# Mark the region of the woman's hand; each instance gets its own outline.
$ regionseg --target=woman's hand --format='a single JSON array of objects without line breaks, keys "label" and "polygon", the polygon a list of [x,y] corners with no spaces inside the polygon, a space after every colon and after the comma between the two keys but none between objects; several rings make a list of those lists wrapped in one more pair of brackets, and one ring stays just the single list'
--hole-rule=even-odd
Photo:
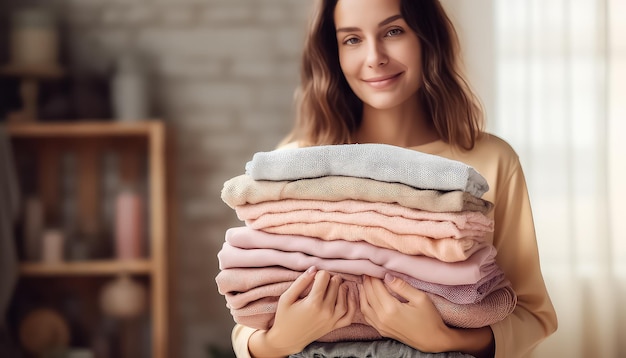
[{"label": "woman's hand", "polygon": [[[317,271],[312,267],[294,281],[290,288],[280,296],[273,326],[268,331],[258,331],[253,334],[249,342],[250,353],[255,357],[275,357],[284,356],[302,351],[307,345],[333,330],[347,326],[351,323],[356,310],[356,303],[349,300],[347,286],[342,284],[342,279],[338,276],[331,276],[327,271]],[[312,288],[306,297],[300,298],[304,292],[312,283]]]},{"label": "woman's hand", "polygon": [[404,281],[387,274],[385,280],[387,287],[396,294],[409,302],[403,303],[391,295],[381,280],[365,276],[360,292],[360,308],[368,324],[374,327],[383,336],[395,339],[424,352],[439,352],[448,351],[449,338],[453,332],[443,321],[439,313],[428,296],[423,292],[411,286]]}]

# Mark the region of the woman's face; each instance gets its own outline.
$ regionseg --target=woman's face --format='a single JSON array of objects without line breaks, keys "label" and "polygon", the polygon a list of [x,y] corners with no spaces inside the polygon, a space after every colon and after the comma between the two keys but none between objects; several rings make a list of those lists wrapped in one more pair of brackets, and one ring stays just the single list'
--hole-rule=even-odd
[{"label": "woman's face", "polygon": [[421,84],[422,73],[421,46],[417,36],[401,16],[400,0],[338,0],[334,13],[339,53],[340,65],[349,85],[355,93],[365,104],[378,109],[387,109],[396,107],[413,98]]}]

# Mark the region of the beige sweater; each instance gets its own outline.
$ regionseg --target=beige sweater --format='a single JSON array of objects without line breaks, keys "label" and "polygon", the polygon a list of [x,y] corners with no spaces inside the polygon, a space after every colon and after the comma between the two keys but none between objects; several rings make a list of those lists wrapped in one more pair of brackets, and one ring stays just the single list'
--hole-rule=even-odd
[{"label": "beige sweater", "polygon": [[[411,149],[438,155],[463,162],[473,167],[487,179],[490,189],[482,198],[494,204],[494,209],[488,215],[495,220],[495,231],[488,235],[488,239],[498,250],[496,262],[511,282],[512,286],[518,297],[518,303],[513,313],[503,320],[491,326],[496,342],[496,358],[526,357],[536,345],[556,330],[557,320],[555,311],[547,292],[540,268],[537,243],[529,198],[523,172],[517,155],[507,143],[492,135],[487,135],[470,151],[460,151],[441,141],[437,141]],[[233,347],[238,358],[250,357],[247,346],[248,341],[254,330],[240,325],[235,325],[232,336]]]}]

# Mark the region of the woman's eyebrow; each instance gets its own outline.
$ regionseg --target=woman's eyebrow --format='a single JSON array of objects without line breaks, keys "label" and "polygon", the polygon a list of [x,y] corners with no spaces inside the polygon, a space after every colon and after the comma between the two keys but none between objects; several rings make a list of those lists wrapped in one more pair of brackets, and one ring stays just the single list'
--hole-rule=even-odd
[{"label": "woman's eyebrow", "polygon": [[[402,14],[398,14],[389,17],[378,24],[378,28],[386,25],[400,18],[402,18]],[[336,29],[336,32],[353,32],[361,30],[357,27],[344,27]]]},{"label": "woman's eyebrow", "polygon": [[401,14],[397,14],[397,15],[390,16],[390,17],[384,20],[377,25],[380,27],[384,26],[398,19],[402,18],[402,16]]}]

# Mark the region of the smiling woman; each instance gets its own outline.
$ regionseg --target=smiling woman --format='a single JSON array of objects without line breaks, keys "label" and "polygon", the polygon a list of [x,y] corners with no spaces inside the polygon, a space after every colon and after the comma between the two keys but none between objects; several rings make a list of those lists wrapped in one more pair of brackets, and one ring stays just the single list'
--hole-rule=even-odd
[{"label": "smiling woman", "polygon": [[[459,48],[454,28],[438,1],[427,1],[416,5],[409,2],[390,1],[368,4],[355,0],[318,1],[312,15],[307,39],[302,58],[301,83],[296,93],[297,111],[296,125],[282,143],[298,142],[302,145],[334,144],[376,141],[406,146],[428,143],[441,138],[462,148],[471,149],[480,133],[483,119],[479,103],[460,73],[458,56]],[[374,120],[368,120],[368,107],[377,106],[378,101],[385,111],[379,112]],[[415,119],[392,125],[386,125],[395,118],[394,111]],[[361,93],[378,93],[371,103],[360,98]],[[376,138],[383,132],[386,138]],[[369,69],[370,61],[374,61],[374,66]],[[409,97],[415,100],[406,101]]]},{"label": "smiling woman", "polygon": [[[403,352],[408,346],[409,357],[447,357],[458,354],[480,357],[524,357],[541,341],[556,330],[557,319],[541,273],[532,215],[524,175],[517,155],[506,142],[482,130],[483,116],[479,103],[459,71],[459,49],[455,31],[438,0],[316,0],[302,59],[301,81],[296,94],[297,116],[294,128],[277,151],[268,153],[270,161],[293,175],[298,167],[304,167],[312,146],[317,150],[329,150],[349,162],[337,167],[362,166],[350,171],[352,181],[358,172],[370,173],[383,165],[372,165],[377,160],[383,160],[399,171],[392,176],[407,172],[407,164],[398,164],[399,155],[386,155],[382,148],[402,147],[410,158],[421,153],[432,155],[433,160],[452,160],[475,169],[488,184],[489,192],[473,195],[493,209],[485,215],[494,222],[493,231],[481,236],[482,243],[497,253],[487,265],[501,269],[506,280],[501,284],[513,292],[510,312],[500,319],[470,326],[451,324],[437,308],[440,298],[431,296],[410,284],[412,279],[390,271],[375,278],[352,270],[348,279],[343,271],[298,267],[295,278],[279,282],[281,290],[269,284],[253,288],[264,296],[252,306],[235,310],[238,317],[249,316],[269,324],[245,326],[237,323],[233,331],[233,347],[239,357],[319,356],[312,343],[326,342],[331,337],[352,343],[357,351],[370,344],[356,342],[375,337],[399,341]],[[277,235],[308,235],[317,240],[346,240],[346,235],[338,237],[317,230],[325,223],[310,222],[312,216],[307,212],[288,228],[305,227],[299,231],[265,231]],[[303,178],[263,178],[250,171],[245,174],[268,185],[302,185]],[[328,201],[346,201],[347,187],[324,189]],[[346,156],[349,150],[361,152],[371,145],[378,151],[365,157]],[[301,186],[289,203],[303,205],[305,191]],[[402,195],[396,192],[384,197],[387,203],[399,204]],[[398,356],[400,347],[394,346],[392,351],[377,352],[376,357]],[[316,245],[306,252],[309,258],[322,253]],[[408,185],[414,191],[436,190],[432,187]],[[428,170],[420,165],[408,165],[418,171],[417,178]],[[280,201],[290,219],[297,210],[286,210],[287,201]],[[446,181],[446,175],[440,170],[434,175],[441,181]],[[374,230],[369,230],[359,241],[368,241]],[[286,262],[277,262],[275,269],[286,270]],[[296,161],[284,160],[291,153],[297,157]],[[254,164],[264,155],[260,152],[250,164]],[[323,175],[331,178],[342,175],[334,172]],[[315,192],[322,191],[322,184],[318,182]],[[380,180],[367,176],[379,186]],[[223,292],[230,297],[239,292]],[[498,310],[491,306],[486,312]]]}]

